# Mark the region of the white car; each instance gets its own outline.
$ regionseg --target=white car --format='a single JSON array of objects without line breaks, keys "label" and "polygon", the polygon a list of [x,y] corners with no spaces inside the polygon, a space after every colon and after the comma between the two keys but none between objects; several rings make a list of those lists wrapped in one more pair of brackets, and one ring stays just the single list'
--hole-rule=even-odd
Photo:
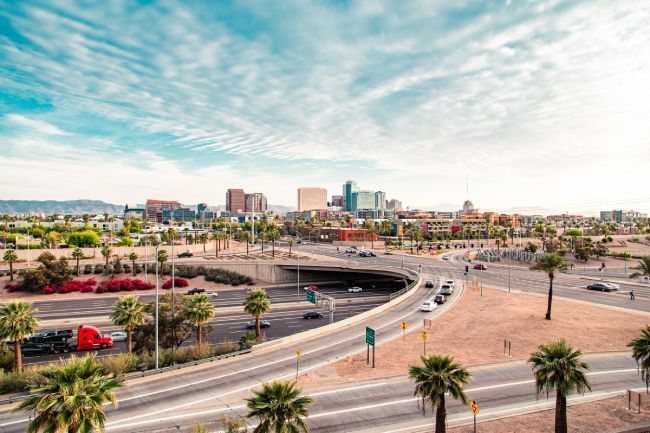
[{"label": "white car", "polygon": [[448,260],[450,259],[448,255],[443,255],[442,258],[444,260]]},{"label": "white car", "polygon": [[620,286],[616,284],[612,283],[603,283],[606,285],[610,287],[615,290],[620,290]]},{"label": "white car", "polygon": [[451,286],[447,284],[442,284],[441,286],[440,293],[447,296],[453,294],[453,286]]},{"label": "white car", "polygon": [[349,287],[347,290],[348,293],[355,293],[362,292],[363,290],[362,288],[357,286],[352,286],[354,287]]},{"label": "white car", "polygon": [[114,342],[119,342],[126,341],[127,337],[127,332],[123,331],[116,331],[109,334],[113,341]]},{"label": "white car", "polygon": [[430,312],[434,311],[437,307],[438,305],[434,301],[430,300],[423,302],[421,306],[420,307],[420,311],[425,312]]},{"label": "white car", "polygon": [[214,291],[206,291],[205,294],[208,297],[214,298],[218,297],[218,292]]},{"label": "white car", "polygon": [[447,280],[443,281],[443,284],[446,284],[452,287],[453,288],[455,288],[455,280]]}]

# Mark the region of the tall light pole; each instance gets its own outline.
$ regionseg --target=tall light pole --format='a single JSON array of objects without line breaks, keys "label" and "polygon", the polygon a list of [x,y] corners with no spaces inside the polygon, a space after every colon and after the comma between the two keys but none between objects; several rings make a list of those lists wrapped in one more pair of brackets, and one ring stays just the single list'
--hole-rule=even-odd
[{"label": "tall light pole", "polygon": [[159,366],[159,287],[158,266],[159,268],[158,252],[160,244],[156,246],[155,253],[155,258],[156,262],[155,269],[156,282],[155,289],[155,370],[158,370]]},{"label": "tall light pole", "polygon": [[296,242],[297,246],[298,253],[297,256],[297,301],[299,304],[300,300],[300,246],[302,242],[301,238],[299,238],[300,242],[300,243]]},{"label": "tall light pole", "polygon": [[[27,227],[27,244],[28,248],[27,259],[27,269],[30,269],[30,259],[31,253],[30,244],[29,231],[29,227]],[[17,240],[16,243],[17,245]]]},{"label": "tall light pole", "polygon": [[145,249],[145,259],[144,268],[145,284],[147,281],[147,266],[148,260],[147,249],[148,241],[146,238],[144,243]]}]

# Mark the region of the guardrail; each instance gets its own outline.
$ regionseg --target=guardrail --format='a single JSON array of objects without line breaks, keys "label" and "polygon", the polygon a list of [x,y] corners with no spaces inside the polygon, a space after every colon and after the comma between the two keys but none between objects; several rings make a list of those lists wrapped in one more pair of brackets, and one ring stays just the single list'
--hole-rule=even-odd
[{"label": "guardrail", "polygon": [[396,298],[406,293],[415,287],[416,287],[419,282],[421,278],[422,277],[418,274],[417,273],[417,278],[412,282],[409,284],[404,288],[396,292],[392,293],[389,297],[389,301],[391,301]]}]

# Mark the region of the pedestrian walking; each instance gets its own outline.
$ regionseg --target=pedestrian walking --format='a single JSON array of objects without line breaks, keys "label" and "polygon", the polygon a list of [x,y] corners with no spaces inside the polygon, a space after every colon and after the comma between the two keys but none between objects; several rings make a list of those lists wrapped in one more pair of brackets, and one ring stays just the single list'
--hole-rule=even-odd
[{"label": "pedestrian walking", "polygon": [[634,301],[635,299],[635,295],[634,290],[631,290],[630,293],[630,300]]}]

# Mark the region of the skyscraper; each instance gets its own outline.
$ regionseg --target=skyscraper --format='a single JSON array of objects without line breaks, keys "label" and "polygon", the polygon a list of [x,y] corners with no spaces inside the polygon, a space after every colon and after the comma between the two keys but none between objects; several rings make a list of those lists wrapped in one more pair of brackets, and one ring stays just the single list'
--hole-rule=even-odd
[{"label": "skyscraper", "polygon": [[298,189],[298,212],[301,212],[309,210],[318,210],[327,208],[327,190],[323,188],[306,187]]},{"label": "skyscraper", "polygon": [[375,209],[386,209],[386,193],[382,191],[376,191],[375,194]]},{"label": "skyscraper", "polygon": [[258,212],[262,213],[266,211],[268,207],[267,206],[267,200],[265,194],[261,193],[251,193],[249,194],[245,194],[245,212]]},{"label": "skyscraper", "polygon": [[360,190],[352,194],[352,207],[351,211],[366,210],[370,210],[375,209],[375,191],[367,190]]},{"label": "skyscraper", "polygon": [[332,195],[332,200],[331,205],[334,207],[339,207],[343,208],[345,203],[344,196],[340,195]]},{"label": "skyscraper", "polygon": [[226,211],[233,213],[237,213],[245,210],[245,194],[243,189],[228,189],[226,195]]},{"label": "skyscraper", "polygon": [[360,190],[356,182],[351,180],[347,180],[343,185],[342,189],[345,205],[345,211],[352,211],[354,210],[352,206],[353,202],[352,194]]}]

